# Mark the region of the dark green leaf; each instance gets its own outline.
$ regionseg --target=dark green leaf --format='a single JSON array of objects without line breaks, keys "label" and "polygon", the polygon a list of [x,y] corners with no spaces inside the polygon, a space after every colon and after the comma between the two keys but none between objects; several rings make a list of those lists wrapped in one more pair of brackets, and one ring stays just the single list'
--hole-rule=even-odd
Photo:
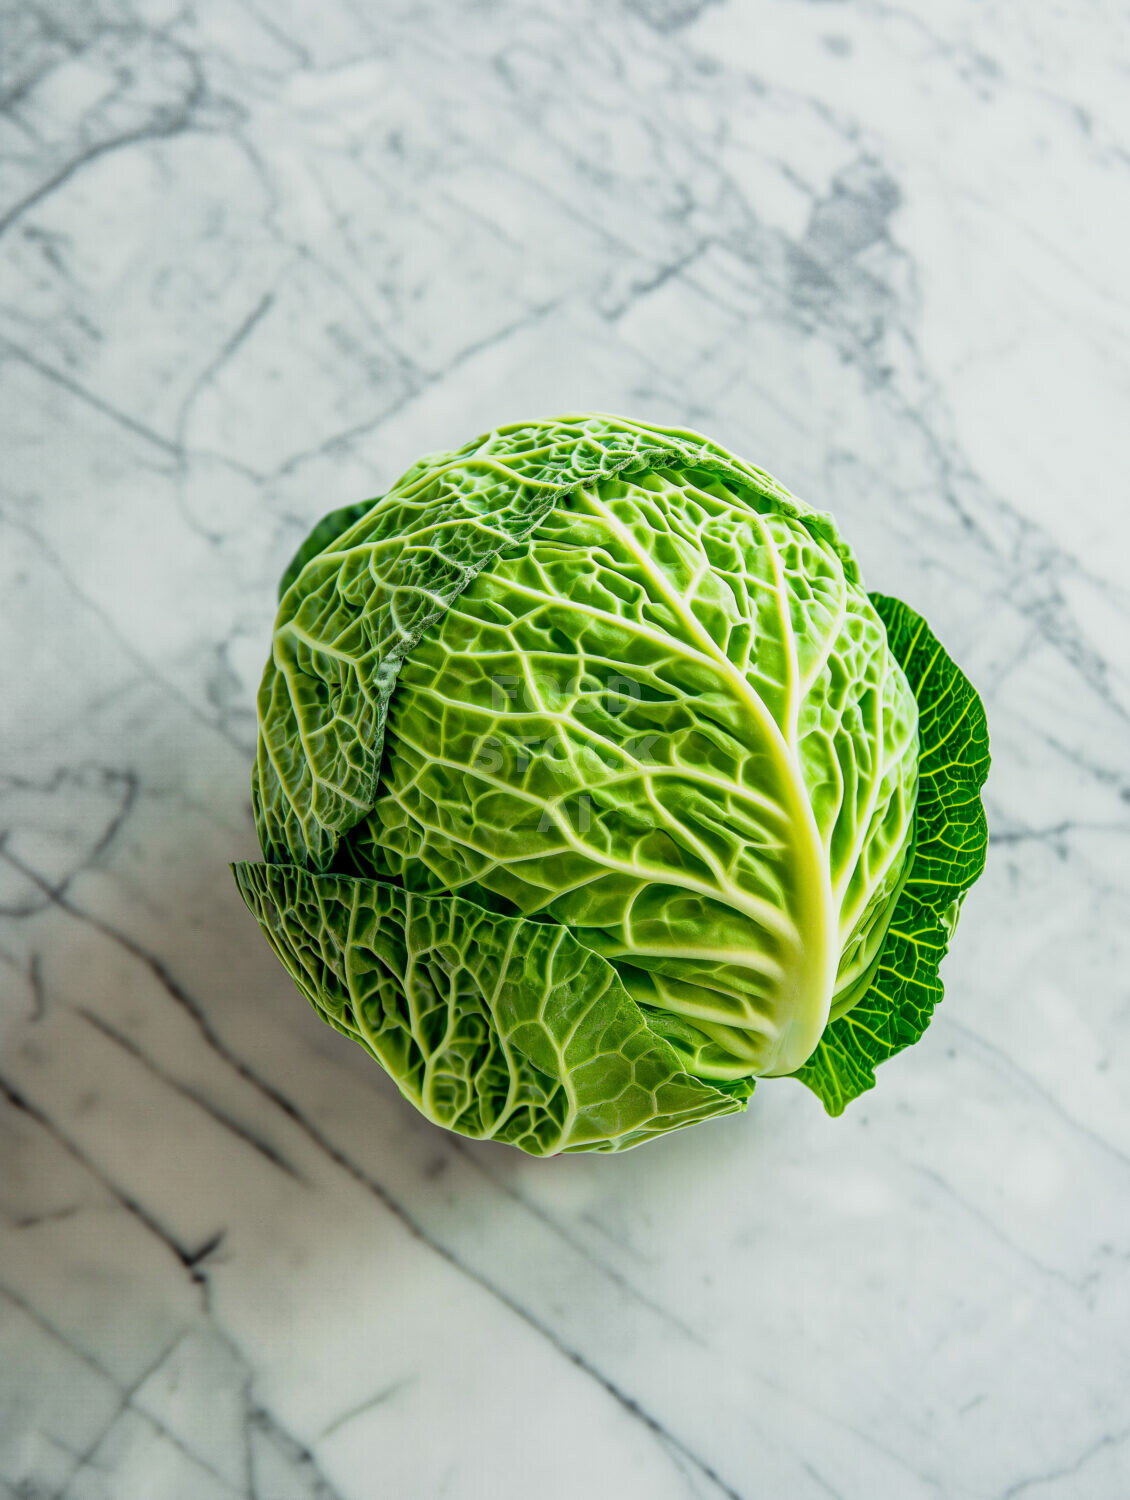
[{"label": "dark green leaf", "polygon": [[980,793],[989,769],[989,744],[984,709],[976,692],[917,613],[897,599],[874,593],[872,599],[885,624],[892,652],[901,665],[918,703],[921,747],[914,861],[884,944],[876,977],[864,997],[847,1014],[829,1024],[810,1060],[793,1075],[819,1096],[830,1114],[839,1115],[850,1101],[875,1085],[874,1067],[919,1039],[944,991],[939,972],[964,894],[982,872],[987,848],[987,825]]}]

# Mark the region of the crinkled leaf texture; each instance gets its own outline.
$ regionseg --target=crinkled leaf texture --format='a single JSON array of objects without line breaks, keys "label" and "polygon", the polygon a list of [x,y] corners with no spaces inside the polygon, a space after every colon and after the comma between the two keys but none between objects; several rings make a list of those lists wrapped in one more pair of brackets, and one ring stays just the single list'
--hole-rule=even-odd
[{"label": "crinkled leaf texture", "polygon": [[917,709],[872,603],[832,548],[815,544],[806,524],[713,470],[666,468],[598,479],[560,501],[519,549],[493,559],[416,645],[400,672],[388,720],[385,757],[374,807],[343,838],[336,867],[561,923],[615,964],[629,991],[665,1026],[695,1075],[723,1079],[791,1072],[812,1053],[833,1006],[850,1003],[864,982],[905,864],[917,776]]},{"label": "crinkled leaf texture", "polygon": [[[985,828],[978,793],[988,765],[984,721],[976,694],[907,607],[863,590],[854,558],[833,523],[700,435],[584,414],[506,428],[418,462],[379,500],[334,512],[317,526],[283,575],[272,653],[259,695],[260,739],[252,789],[264,864],[235,867],[241,893],[297,984],[331,1024],[360,1041],[429,1118],[467,1135],[505,1140],[533,1153],[622,1149],[684,1124],[745,1107],[757,1076],[795,1074],[835,1113],[873,1082],[873,1066],[919,1036],[941,991],[936,972],[962,896],[984,863]],[[523,704],[498,693],[499,681],[522,683]]]},{"label": "crinkled leaf texture", "polygon": [[370,508],[349,507],[323,520],[283,575],[293,580],[283,594],[258,702],[260,733],[253,783],[257,830],[265,858],[328,869],[340,837],[369,811],[375,799],[388,706],[401,665],[424,634],[497,554],[527,539],[539,521],[571,490],[604,477],[666,466],[691,466],[741,478],[783,514],[804,515],[808,528],[841,554],[845,571],[858,579],[855,563],[827,516],[811,511],[764,474],[735,459],[697,434],[653,428],[612,417],[580,415],[498,429],[456,450],[421,458]]},{"label": "crinkled leaf texture", "polygon": [[243,863],[234,866],[240,890],[288,972],[326,1021],[370,1050],[410,1101],[434,1122],[469,1136],[509,1142],[534,1155],[573,1151],[625,1149],[658,1134],[741,1108],[754,1080],[724,1089],[686,1074],[673,1048],[651,1031],[610,964],[577,941],[564,927],[491,913],[462,898],[420,896],[372,879],[312,873],[290,865]]}]

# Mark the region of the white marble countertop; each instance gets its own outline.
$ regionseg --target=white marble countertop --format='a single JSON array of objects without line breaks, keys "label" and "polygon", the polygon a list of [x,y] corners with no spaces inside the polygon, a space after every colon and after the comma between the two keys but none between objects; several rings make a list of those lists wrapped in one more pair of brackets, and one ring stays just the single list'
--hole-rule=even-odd
[{"label": "white marble countertop", "polygon": [[[773,0],[405,0],[59,0],[0,9],[0,616],[3,693],[0,873],[0,1496],[32,1500],[614,1500],[1122,1499],[1130,1493],[1130,992],[1128,988],[1130,301],[1130,37],[1117,5]],[[616,1158],[532,1159],[447,1138],[414,1114],[361,1052],[321,1024],[291,988],[238,898],[226,861],[256,854],[248,795],[255,697],[281,566],[315,517],[379,490],[413,458],[503,421],[573,408],[606,409],[705,429],[838,517],[873,586],[901,594],[924,613],[985,696],[993,742],[988,873],[967,903],[935,1024],[840,1121],[792,1082],[763,1085],[748,1112]]]}]

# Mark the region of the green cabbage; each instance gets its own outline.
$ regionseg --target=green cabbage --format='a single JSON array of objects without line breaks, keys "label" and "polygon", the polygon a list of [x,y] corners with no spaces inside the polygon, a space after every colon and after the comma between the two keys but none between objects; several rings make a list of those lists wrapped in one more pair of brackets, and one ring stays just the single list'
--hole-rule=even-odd
[{"label": "green cabbage", "polygon": [[899,601],[868,593],[834,523],[704,437],[597,414],[507,427],[415,464],[384,497],[325,517],[287,570],[262,691],[253,798],[264,862],[234,866],[241,893],[294,980],[328,1022],[370,1050],[412,1102],[440,1125],[535,1152],[622,1149],[670,1129],[745,1107],[758,1076],[792,1074],[814,1090],[832,1114],[874,1083],[874,1065],[919,1038],[941,993],[938,970],[963,894],[982,869],[987,835],[979,794],[989,759],[979,698],[920,619]]}]

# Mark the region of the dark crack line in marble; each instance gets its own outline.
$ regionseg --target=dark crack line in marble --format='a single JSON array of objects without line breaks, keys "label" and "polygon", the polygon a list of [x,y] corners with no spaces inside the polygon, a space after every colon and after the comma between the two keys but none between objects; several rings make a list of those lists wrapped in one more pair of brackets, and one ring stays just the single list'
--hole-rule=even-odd
[{"label": "dark crack line in marble", "polygon": [[980,1052],[984,1061],[1001,1075],[1021,1085],[1068,1128],[1111,1156],[1124,1167],[1130,1168],[1130,1156],[1086,1124],[1075,1118],[1049,1090],[997,1046],[950,1016],[941,1016],[943,1025],[952,1027],[975,1052]]},{"label": "dark crack line in marble", "polygon": [[1113,1433],[1107,1433],[1086,1448],[1074,1462],[1059,1468],[1052,1469],[1016,1482],[1001,1494],[998,1500],[1011,1500],[1036,1486],[1053,1483],[1057,1480],[1070,1478],[1078,1474],[1093,1458],[1106,1449],[1119,1447],[1130,1438],[1130,1426]]},{"label": "dark crack line in marble", "polygon": [[198,81],[185,100],[166,121],[154,123],[93,143],[53,173],[0,216],[0,237],[26,213],[41,203],[93,162],[111,153],[137,145],[171,138],[190,129],[192,112],[202,99],[204,90]]},{"label": "dark crack line in marble", "polygon": [[[78,780],[75,773],[90,768],[101,772],[104,787],[124,782],[126,789],[119,806],[96,841],[77,864],[53,888],[58,895],[64,893],[79,874],[95,865],[105,851],[111,846],[136,802],[140,787],[138,779],[132,771],[109,768],[88,762],[75,767],[60,767],[48,778],[39,782],[17,776],[3,778],[6,788],[56,795],[70,782]],[[33,996],[33,1020],[41,1017],[45,1008],[40,954],[35,953],[29,963],[28,976]],[[0,916],[18,920],[30,917],[44,909],[42,904],[28,905],[0,904]],[[10,863],[16,862],[6,848],[12,830],[3,828],[0,832],[0,854]]]},{"label": "dark crack line in marble", "polygon": [[165,693],[206,730],[217,735],[243,757],[246,751],[223,722],[213,720],[147,658],[122,631],[110,613],[79,586],[64,561],[47,540],[25,521],[0,510],[0,521],[25,535],[41,552],[63,581],[72,597],[97,619],[129,662],[140,671],[145,679]]},{"label": "dark crack line in marble", "polygon": [[[161,1082],[194,1104],[213,1121],[245,1143],[271,1164],[304,1186],[308,1184],[296,1167],[270,1144],[231,1116],[192,1086],[179,1079],[153,1060],[130,1038],[96,1013],[81,1005],[74,1007],[74,1013],[141,1064]],[[198,1251],[197,1260],[203,1257]]]},{"label": "dark crack line in marble", "polygon": [[185,1334],[181,1330],[161,1353],[126,1387],[114,1382],[119,1398],[117,1406],[83,1451],[76,1456],[76,1462],[70,1473],[53,1494],[52,1500],[64,1500],[79,1474],[92,1464],[96,1454],[119,1421],[129,1412],[153,1426],[160,1435],[192,1463],[210,1475],[226,1488],[238,1495],[238,1490],[212,1465],[188,1448],[178,1436],[135,1405],[133,1398],[146,1381],[161,1368],[182,1341]]},{"label": "dark crack line in marble", "polygon": [[577,1350],[563,1342],[548,1325],[473,1266],[463,1262],[443,1243],[431,1237],[387,1188],[357,1165],[310,1123],[293,1104],[266,1084],[259,1082],[260,1086],[330,1159],[382,1204],[407,1232],[460,1274],[486,1292],[550,1345],[555,1351],[599,1386],[630,1416],[647,1428],[664,1445],[669,1445],[689,1462],[729,1500],[743,1500],[742,1495],[725,1481],[711,1465],[671,1432],[630,1394],[624,1391]]},{"label": "dark crack line in marble", "polygon": [[684,1456],[664,1442],[665,1454],[672,1467],[682,1481],[691,1500],[702,1500],[704,1492],[700,1483],[702,1476],[688,1464]]},{"label": "dark crack line in marble", "polygon": [[0,1294],[21,1311],[48,1337],[62,1346],[83,1365],[105,1379],[120,1393],[122,1389],[121,1383],[109,1368],[74,1341],[42,1314],[40,1310],[20,1293],[5,1283],[0,1283]]},{"label": "dark crack line in marble", "polygon": [[114,406],[62,372],[38,358],[19,345],[0,335],[0,353],[21,362],[47,380],[128,431],[175,459],[182,460],[183,456],[176,443]]},{"label": "dark crack line in marble", "polygon": [[831,1497],[831,1500],[845,1500],[844,1494],[835,1488],[810,1462],[806,1461],[802,1464],[804,1469],[825,1494]]},{"label": "dark crack line in marble", "polygon": [[104,1188],[111,1198],[150,1234],[162,1243],[184,1269],[196,1278],[194,1267],[201,1252],[185,1248],[135,1196],[118,1185],[47,1113],[0,1074],[0,1094],[13,1108],[31,1118],[96,1181]]},{"label": "dark crack line in marble", "polygon": [[27,977],[32,999],[32,1007],[28,1019],[31,1024],[41,1021],[46,1012],[46,997],[42,973],[42,954],[37,951],[31,954],[28,962]]},{"label": "dark crack line in marble", "polygon": [[1070,834],[1098,834],[1124,837],[1130,834],[1130,825],[1107,821],[1066,819],[1056,824],[1041,828],[990,828],[988,841],[990,845],[1009,847],[1032,842],[1044,844],[1058,854]]},{"label": "dark crack line in marble", "polygon": [[457,1139],[444,1142],[447,1148],[462,1159],[470,1168],[484,1177],[499,1191],[545,1227],[583,1260],[630,1298],[656,1315],[686,1338],[705,1349],[709,1348],[707,1340],[682,1319],[638,1289],[627,1277],[599,1257],[581,1240],[573,1235],[554,1217],[491,1170]]},{"label": "dark crack line in marble", "polygon": [[13,1218],[5,1215],[11,1227],[18,1231],[33,1229],[43,1224],[64,1221],[83,1211],[85,1205],[73,1204],[60,1209],[25,1215]]},{"label": "dark crack line in marble", "polygon": [[[39,1427],[38,1432],[46,1441],[73,1460],[77,1461],[83,1458],[82,1451],[55,1435]],[[86,1458],[82,1467],[108,1473],[112,1471],[107,1466],[97,1462],[91,1458]]]},{"label": "dark crack line in marble", "polygon": [[194,448],[190,452],[180,448],[176,442],[105,400],[79,382],[45,362],[6,336],[0,335],[0,355],[16,360],[102,416],[169,456],[174,462],[174,473],[184,474],[192,457],[212,459],[254,484],[261,484],[266,476],[229,455],[204,448]]},{"label": "dark crack line in marble", "polygon": [[1041,741],[1084,775],[1110,787],[1123,802],[1130,801],[1130,777],[1123,768],[1113,769],[1090,758],[1080,749],[1076,749],[1044,731],[1037,729],[1036,733]]},{"label": "dark crack line in marble", "polygon": [[[151,1363],[137,1379],[125,1386],[110,1368],[83,1348],[52,1322],[29,1300],[10,1286],[0,1283],[0,1295],[21,1311],[47,1337],[62,1347],[81,1364],[110,1385],[118,1397],[118,1404],[112,1417],[103,1427],[98,1442],[103,1441],[115,1423],[128,1411],[170,1443],[188,1459],[238,1495],[238,1489],[203,1457],[190,1449],[176,1433],[157,1417],[135,1403],[133,1398],[144,1383],[164,1362],[184,1338],[186,1330],[181,1330],[155,1363]],[[246,1360],[213,1318],[209,1315],[208,1324],[245,1372],[245,1389],[251,1380]],[[77,1468],[64,1483],[64,1492],[73,1481]],[[248,1497],[255,1497],[250,1480],[245,1487]],[[97,1444],[88,1446],[90,1457],[97,1451]],[[84,1456],[76,1450],[69,1450],[76,1459]]]},{"label": "dark crack line in marble", "polygon": [[268,35],[293,56],[300,69],[309,70],[313,68],[313,58],[308,49],[297,42],[271,19],[269,14],[265,15],[249,0],[236,0],[239,5],[254,21]]},{"label": "dark crack line in marble", "polygon": [[339,1491],[328,1482],[310,1449],[283,1428],[265,1408],[252,1404],[248,1407],[245,1420],[248,1430],[257,1429],[284,1457],[288,1463],[302,1471],[307,1471],[315,1486],[315,1500],[345,1500]]},{"label": "dark crack line in marble", "polygon": [[[273,477],[287,477],[307,463],[326,454],[346,448],[360,438],[372,435],[429,390],[439,385],[453,372],[477,355],[543,320],[565,300],[559,297],[539,304],[518,318],[460,350],[439,371],[419,373],[417,384],[407,390],[379,415],[336,432],[312,448],[293,455],[280,466]],[[305,530],[309,524],[308,519],[301,522]]]},{"label": "dark crack line in marble", "polygon": [[274,304],[275,296],[273,290],[264,293],[250,313],[246,315],[192,384],[180,404],[175,424],[176,437],[173,449],[183,458],[186,451],[185,434],[190,414],[195,401],[216,379],[226,363],[236,354]]},{"label": "dark crack line in marble", "polygon": [[44,1335],[63,1348],[82,1365],[107,1382],[118,1396],[118,1404],[109,1420],[103,1426],[94,1442],[81,1452],[60,1443],[79,1462],[64,1482],[58,1496],[64,1495],[81,1468],[88,1466],[98,1447],[122,1416],[129,1410],[193,1462],[231,1490],[232,1484],[205,1460],[193,1452],[159,1419],[134,1404],[133,1398],[148,1378],[160,1368],[184,1338],[184,1330],[180,1331],[157,1359],[149,1364],[133,1381],[123,1384],[111,1369],[77,1343],[53,1323],[32,1303],[9,1285],[0,1283],[0,1294],[21,1311]]},{"label": "dark crack line in marble", "polygon": [[401,1391],[416,1383],[415,1377],[406,1377],[395,1381],[384,1387],[371,1397],[351,1408],[334,1420],[319,1433],[319,1440],[325,1439],[351,1421],[369,1411],[384,1405]]},{"label": "dark crack line in marble", "polygon": [[645,280],[633,282],[629,290],[620,302],[604,310],[601,315],[610,323],[618,322],[637,302],[659,290],[669,282],[682,277],[711,244],[711,240],[707,238],[697,243],[684,253],[662,264]]},{"label": "dark crack line in marble", "polygon": [[929,1181],[1002,1246],[1039,1274],[1059,1282],[1077,1294],[1083,1294],[1093,1282],[1097,1273],[1078,1279],[1041,1260],[1010,1236],[983,1210],[960,1194],[937,1169],[909,1162],[910,1170],[916,1175]]},{"label": "dark crack line in marble", "polygon": [[[924,35],[939,57],[952,67],[954,75],[977,97],[985,98],[984,88],[989,84],[1002,87],[1014,95],[1021,95],[1052,106],[1066,117],[1089,145],[1095,147],[1094,158],[1104,162],[1106,152],[1122,163],[1127,160],[1126,153],[1113,141],[1100,146],[1095,140],[1095,116],[1092,110],[1066,95],[1006,71],[1006,64],[1014,60],[1006,49],[992,56],[977,50],[969,42],[948,39],[932,28],[917,14],[900,6],[879,3],[870,5],[871,12],[884,21],[895,18]],[[1111,128],[1104,117],[1102,124],[1109,134]],[[1080,270],[1080,275],[1087,280],[1087,272]]]},{"label": "dark crack line in marble", "polygon": [[15,119],[13,108],[46,77],[62,63],[83,51],[83,44],[66,32],[56,17],[52,17],[40,8],[35,11],[40,36],[48,41],[62,44],[63,54],[48,55],[47,59],[37,61],[23,77],[18,79],[6,93],[0,94],[0,114],[6,114]]}]

